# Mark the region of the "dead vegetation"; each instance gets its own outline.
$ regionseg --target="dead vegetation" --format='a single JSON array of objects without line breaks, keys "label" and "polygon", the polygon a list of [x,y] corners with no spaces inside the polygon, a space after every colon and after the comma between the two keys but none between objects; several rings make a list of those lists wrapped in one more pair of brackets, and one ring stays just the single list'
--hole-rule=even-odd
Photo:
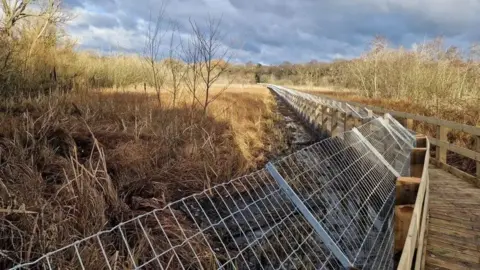
[{"label": "dead vegetation", "polygon": [[0,183],[1,207],[0,219],[2,255],[0,261],[2,268],[34,259],[43,254],[110,227],[144,212],[163,207],[167,203],[244,174],[264,165],[268,158],[282,148],[282,133],[275,127],[274,102],[266,90],[256,90],[246,94],[230,90],[212,104],[208,116],[204,116],[202,108],[193,110],[185,104],[174,107],[158,107],[155,96],[135,93],[93,93],[89,94],[52,96],[39,99],[27,99],[19,103],[2,102],[0,110],[0,121],[2,128],[0,135]]},{"label": "dead vegetation", "polygon": [[[230,67],[230,53],[220,46],[223,36],[219,31],[220,20],[211,19],[205,23],[192,21],[192,36],[182,41],[174,30],[168,36],[162,23],[163,8],[148,30],[144,55],[117,55],[105,56],[89,52],[77,52],[75,44],[63,33],[62,26],[69,19],[59,0],[16,0],[0,2],[4,15],[0,24],[0,126],[0,265],[2,269],[33,260],[82,238],[113,227],[119,223],[178,199],[262,167],[269,158],[284,149],[283,134],[276,125],[275,102],[266,89],[238,90],[226,84],[219,87],[214,84]],[[131,268],[126,251],[117,245],[121,239],[117,232],[104,239],[119,268]],[[146,254],[145,241],[134,228],[125,228],[131,247],[140,254]],[[71,253],[54,257],[55,269],[77,269],[79,264],[72,261]],[[98,261],[103,259],[100,251],[83,246],[80,252],[91,262],[88,266],[98,269]],[[160,249],[168,245],[160,234],[158,223],[150,224],[154,220],[145,220],[151,226],[151,234]],[[172,226],[172,217],[158,217],[170,236],[177,236],[181,227]],[[159,47],[169,43],[170,50],[164,54]],[[179,220],[181,226],[190,227],[190,220]],[[181,251],[187,261],[189,256],[188,251]],[[192,241],[196,249],[203,248]]]}]

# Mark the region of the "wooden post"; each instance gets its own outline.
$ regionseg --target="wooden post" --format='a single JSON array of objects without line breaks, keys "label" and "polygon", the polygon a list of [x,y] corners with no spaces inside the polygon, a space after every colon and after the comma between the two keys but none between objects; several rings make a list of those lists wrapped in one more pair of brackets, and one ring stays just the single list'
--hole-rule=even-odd
[{"label": "wooden post", "polygon": [[337,109],[333,109],[331,113],[331,136],[333,137],[337,135],[338,133],[338,128],[337,130],[338,124],[338,115],[339,113]]},{"label": "wooden post", "polygon": [[366,109],[368,118],[364,119],[363,118],[363,123],[366,123],[370,121],[373,116],[373,111],[368,109]]},{"label": "wooden post", "polygon": [[352,126],[351,128],[350,119],[352,118],[348,113],[344,113],[343,116],[344,120],[343,118],[344,126],[344,132],[346,132],[350,130],[351,130]]},{"label": "wooden post", "polygon": [[410,119],[406,118],[405,120],[404,118],[403,124],[407,129],[412,130],[413,130],[413,119]]},{"label": "wooden post", "polygon": [[355,117],[354,120],[354,127],[357,127],[362,125],[362,119],[360,118]]},{"label": "wooden post", "polygon": [[425,159],[427,151],[427,149],[425,148],[413,148],[411,153],[410,160],[410,176],[415,177],[421,178],[423,173],[423,169],[425,165]]},{"label": "wooden post", "polygon": [[[478,136],[472,135],[474,136],[475,144],[475,151],[480,153],[480,136]],[[480,178],[480,161],[477,161],[476,164],[476,175],[479,180]]]},{"label": "wooden post", "polygon": [[421,180],[421,178],[415,177],[399,177],[396,182],[396,196],[395,203],[396,205],[415,204],[416,199],[419,187]]},{"label": "wooden post", "polygon": [[367,108],[368,117],[373,117],[373,111],[368,109]]},{"label": "wooden post", "polygon": [[407,237],[409,228],[413,213],[414,205],[399,205],[395,207],[394,213],[394,217],[395,223],[394,222],[395,249],[395,253],[402,251]]},{"label": "wooden post", "polygon": [[[436,160],[441,162],[442,163],[447,164],[447,150],[445,147],[436,145]],[[436,136],[438,141],[442,141],[446,142],[447,140],[448,128],[447,128],[443,126],[437,126],[437,136]]]},{"label": "wooden post", "polygon": [[313,118],[313,125],[316,130],[320,130],[321,132],[321,121],[319,124],[319,117],[321,113],[321,105],[315,105],[315,108]]},{"label": "wooden post", "polygon": [[328,131],[328,127],[326,127],[326,122],[327,124],[328,117],[326,117],[327,111],[327,109],[328,107],[322,105],[321,122],[321,126],[322,130],[327,131]]}]

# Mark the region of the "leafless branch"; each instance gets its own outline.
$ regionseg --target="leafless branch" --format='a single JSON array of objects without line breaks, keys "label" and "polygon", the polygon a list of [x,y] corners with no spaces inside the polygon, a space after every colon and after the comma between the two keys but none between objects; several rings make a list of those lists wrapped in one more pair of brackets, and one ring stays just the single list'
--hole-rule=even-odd
[{"label": "leafless branch", "polygon": [[160,51],[163,40],[166,33],[163,28],[163,22],[165,10],[165,5],[162,3],[158,13],[154,18],[151,13],[150,13],[146,36],[144,51],[144,58],[151,72],[153,85],[155,89],[159,105],[161,107],[161,92],[165,79],[163,74],[158,66],[158,62],[160,58]]}]

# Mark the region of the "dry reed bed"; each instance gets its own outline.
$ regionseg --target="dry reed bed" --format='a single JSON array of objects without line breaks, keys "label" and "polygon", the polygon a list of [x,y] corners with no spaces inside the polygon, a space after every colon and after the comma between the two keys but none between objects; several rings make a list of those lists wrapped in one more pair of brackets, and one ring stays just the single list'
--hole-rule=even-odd
[{"label": "dry reed bed", "polygon": [[[110,227],[144,212],[161,207],[169,202],[246,173],[264,165],[269,156],[278,153],[284,147],[282,133],[275,124],[277,117],[274,111],[274,101],[265,90],[256,90],[246,94],[229,90],[210,106],[208,116],[204,116],[185,101],[174,108],[166,105],[159,109],[154,97],[135,93],[82,94],[45,97],[13,103],[6,101],[0,105],[0,217],[0,269],[24,261],[30,261],[48,252]],[[56,258],[60,268],[76,268],[61,258]],[[145,243],[135,242],[133,247],[142,253]],[[101,256],[97,249],[87,256]],[[167,244],[156,235],[159,245]]]}]

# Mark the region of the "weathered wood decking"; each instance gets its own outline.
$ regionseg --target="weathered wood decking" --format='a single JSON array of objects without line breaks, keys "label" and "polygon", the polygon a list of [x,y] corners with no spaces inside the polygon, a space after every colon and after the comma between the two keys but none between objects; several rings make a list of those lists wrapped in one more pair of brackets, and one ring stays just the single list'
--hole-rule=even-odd
[{"label": "weathered wood decking", "polygon": [[430,167],[429,172],[430,179],[429,198],[429,213],[425,267],[427,269],[480,269],[480,188],[441,169],[434,167]]}]

